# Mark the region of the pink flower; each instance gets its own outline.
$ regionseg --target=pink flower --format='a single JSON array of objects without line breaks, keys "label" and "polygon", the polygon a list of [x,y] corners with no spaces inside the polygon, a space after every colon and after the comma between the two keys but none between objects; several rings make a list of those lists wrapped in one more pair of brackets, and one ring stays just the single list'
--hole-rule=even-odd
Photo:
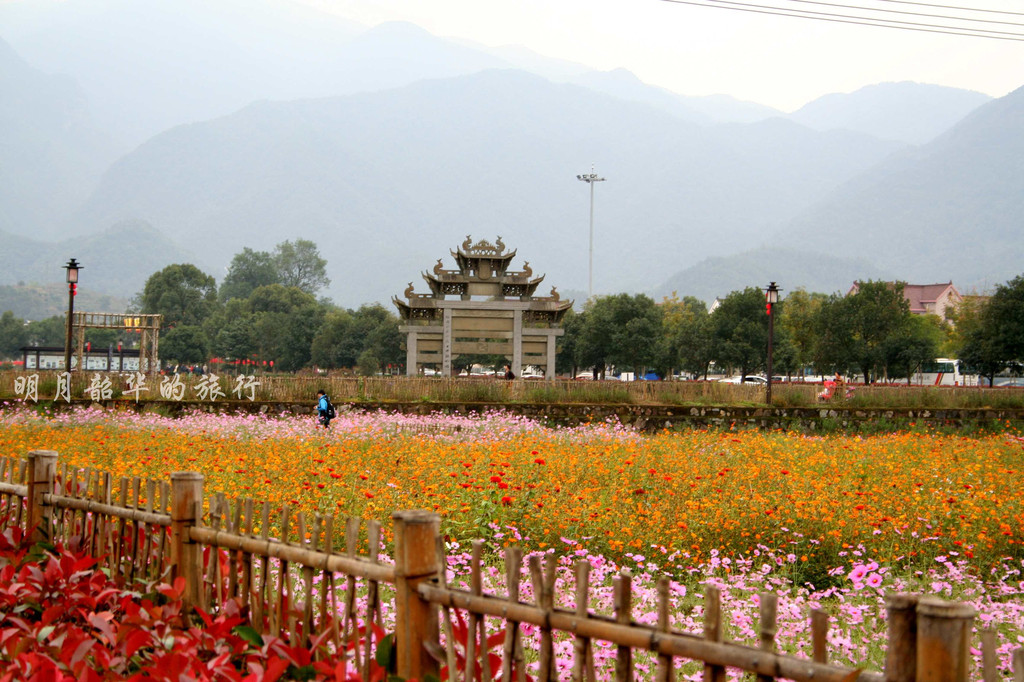
[{"label": "pink flower", "polygon": [[850,580],[856,583],[863,581],[867,572],[866,568],[862,565],[858,565],[852,570],[848,576]]},{"label": "pink flower", "polygon": [[866,582],[869,587],[876,588],[880,587],[882,585],[883,579],[878,573],[872,573],[867,576]]}]

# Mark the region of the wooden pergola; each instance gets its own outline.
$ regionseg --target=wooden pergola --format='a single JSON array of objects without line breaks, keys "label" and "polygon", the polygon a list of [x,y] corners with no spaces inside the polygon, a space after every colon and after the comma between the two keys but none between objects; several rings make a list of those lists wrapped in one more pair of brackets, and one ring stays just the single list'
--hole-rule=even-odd
[{"label": "wooden pergola", "polygon": [[159,371],[158,347],[160,326],[162,321],[162,314],[109,313],[81,312],[75,311],[73,315],[72,327],[76,350],[77,367],[84,367],[85,330],[89,328],[102,329],[116,329],[140,333],[139,356],[139,371],[149,374]]}]

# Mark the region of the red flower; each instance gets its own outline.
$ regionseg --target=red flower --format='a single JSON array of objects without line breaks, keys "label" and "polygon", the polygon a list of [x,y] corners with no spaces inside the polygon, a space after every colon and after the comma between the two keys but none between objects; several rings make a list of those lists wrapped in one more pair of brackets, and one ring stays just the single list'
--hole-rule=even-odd
[{"label": "red flower", "polygon": [[374,496],[371,492],[366,491],[368,492],[364,492],[364,494],[367,499],[371,499],[375,497]]},{"label": "red flower", "polygon": [[500,476],[494,475],[489,478],[490,482],[494,483],[498,483],[502,482],[502,478]]},{"label": "red flower", "polygon": [[508,484],[502,481],[503,482],[498,483],[498,487],[501,489],[506,489],[509,487]]},{"label": "red flower", "polygon": [[635,495],[643,495],[645,494],[645,490],[641,488],[638,488],[633,491],[634,496]]},{"label": "red flower", "polygon": [[511,504],[513,502],[513,498],[509,496],[503,496],[501,499],[501,503],[506,506]]},{"label": "red flower", "polygon": [[542,458],[536,458],[533,462],[539,465],[544,465],[546,461]]}]

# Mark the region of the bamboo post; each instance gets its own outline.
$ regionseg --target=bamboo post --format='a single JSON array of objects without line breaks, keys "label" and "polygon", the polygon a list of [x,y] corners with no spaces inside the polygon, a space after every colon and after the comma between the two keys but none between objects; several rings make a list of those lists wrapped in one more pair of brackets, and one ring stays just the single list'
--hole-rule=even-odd
[{"label": "bamboo post", "polygon": [[886,596],[888,631],[888,641],[885,674],[887,682],[917,682],[917,607],[920,595],[904,594],[892,594]]},{"label": "bamboo post", "polygon": [[1012,654],[1014,682],[1024,682],[1024,648],[1018,648]]},{"label": "bamboo post", "polygon": [[[632,580],[632,574],[628,569],[624,569],[613,580],[614,589],[613,600],[615,622],[627,625],[632,625],[632,596],[631,592]],[[632,648],[620,644],[617,648],[615,668],[615,678],[617,682],[625,682],[632,679],[633,671]]]},{"label": "bamboo post", "polygon": [[[508,620],[506,626],[506,634],[503,649],[504,656],[501,673],[501,679],[512,681],[514,671],[518,677],[521,673],[522,661],[517,660],[517,654],[521,656],[521,647],[519,623],[513,620]],[[505,555],[506,581],[508,592],[508,599],[511,604],[517,604],[519,600],[522,556],[521,548],[513,546],[506,549]]]},{"label": "bamboo post", "polygon": [[817,663],[827,664],[827,638],[829,626],[829,618],[827,612],[819,609],[812,609],[811,614],[812,652],[812,660]]},{"label": "bamboo post", "polygon": [[[574,643],[575,652],[572,682],[592,682],[596,680],[591,639],[577,634]],[[591,568],[589,561],[582,560],[575,563],[576,591],[576,615],[584,618],[589,616],[589,572]]]},{"label": "bamboo post", "polygon": [[[670,579],[666,576],[661,576],[657,582],[658,602],[658,632],[665,633],[670,633]],[[656,678],[657,682],[669,682],[675,678],[673,671],[673,657],[669,654],[659,654]]]},{"label": "bamboo post", "polygon": [[[776,653],[775,639],[777,632],[777,605],[778,599],[776,593],[761,593],[760,598],[759,611],[760,649],[769,653]],[[759,682],[773,682],[775,677],[766,675],[758,675]]]},{"label": "bamboo post", "polygon": [[28,453],[28,460],[27,503],[28,509],[26,530],[30,532],[33,542],[50,541],[52,522],[52,507],[43,501],[44,495],[53,493],[56,469],[57,452],[48,450],[35,450]]},{"label": "bamboo post", "polygon": [[[721,607],[720,590],[714,586],[708,585],[705,590],[704,603],[704,639],[710,642],[718,643],[723,640],[721,621]],[[722,665],[704,664],[703,682],[726,682],[726,669]]]},{"label": "bamboo post", "polygon": [[968,682],[969,646],[973,620],[976,614],[974,609],[965,604],[948,602],[932,596],[920,597],[917,607],[917,682]]},{"label": "bamboo post", "polygon": [[196,472],[172,472],[171,477],[171,579],[184,578],[183,608],[187,612],[199,603],[202,577],[202,567],[200,561],[200,546],[192,542],[189,530],[197,524],[197,511],[202,499],[203,475]]},{"label": "bamboo post", "polygon": [[440,566],[437,549],[437,538],[440,532],[440,518],[437,514],[420,510],[393,512],[395,555],[395,596],[398,675],[404,678],[424,678],[428,673],[437,674],[437,664],[425,648],[424,643],[438,644],[438,621],[437,608],[420,597],[417,588],[421,582],[437,582]]},{"label": "bamboo post", "polygon": [[996,636],[995,629],[987,628],[981,631],[983,674],[983,682],[998,682],[999,676],[997,669]]}]

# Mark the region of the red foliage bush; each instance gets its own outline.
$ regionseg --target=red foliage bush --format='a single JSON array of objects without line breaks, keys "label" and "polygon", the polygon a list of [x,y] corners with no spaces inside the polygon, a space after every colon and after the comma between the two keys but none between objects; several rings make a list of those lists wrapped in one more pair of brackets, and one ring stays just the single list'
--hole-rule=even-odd
[{"label": "red foliage bush", "polygon": [[[0,534],[0,682],[27,681],[46,682],[120,680],[190,680],[272,682],[279,679],[348,681],[361,679],[348,667],[348,656],[338,654],[332,662],[314,661],[313,653],[325,646],[323,636],[309,648],[291,646],[278,637],[262,636],[246,623],[236,602],[229,602],[215,617],[197,610],[191,622],[184,616],[181,598],[184,582],[179,579],[174,586],[163,584],[144,594],[121,589],[98,568],[96,559],[59,547],[25,542],[21,529],[11,528]],[[385,680],[386,671],[374,662],[371,678]]]}]

